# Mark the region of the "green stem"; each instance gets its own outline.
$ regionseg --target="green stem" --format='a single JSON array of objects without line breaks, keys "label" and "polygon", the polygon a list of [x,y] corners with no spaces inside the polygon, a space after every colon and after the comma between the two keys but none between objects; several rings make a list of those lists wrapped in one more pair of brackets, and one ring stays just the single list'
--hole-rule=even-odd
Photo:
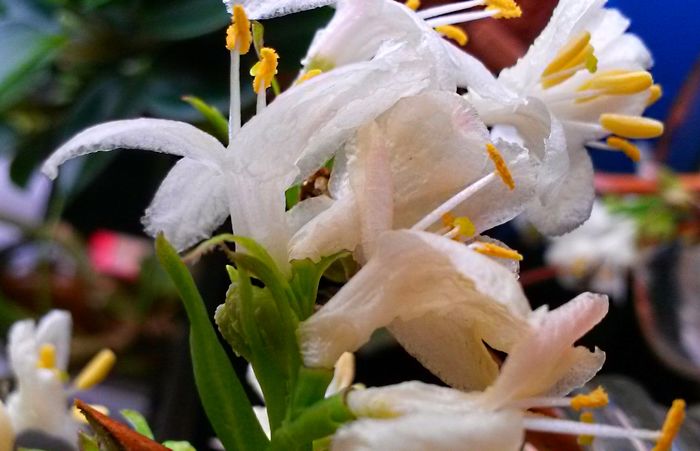
[{"label": "green stem", "polygon": [[350,411],[345,402],[345,393],[340,394],[321,400],[303,411],[296,419],[285,424],[273,434],[268,451],[286,451],[298,449],[310,445],[315,440],[331,435],[343,424],[354,419],[354,415]]}]

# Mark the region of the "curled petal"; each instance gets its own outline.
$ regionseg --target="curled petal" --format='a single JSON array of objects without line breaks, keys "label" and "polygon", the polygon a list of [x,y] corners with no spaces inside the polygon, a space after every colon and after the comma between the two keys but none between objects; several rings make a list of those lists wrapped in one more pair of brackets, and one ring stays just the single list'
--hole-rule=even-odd
[{"label": "curled petal", "polygon": [[91,127],[80,133],[56,150],[46,161],[42,167],[42,172],[52,179],[56,178],[58,174],[58,167],[66,161],[76,157],[102,151],[109,151],[117,149],[131,149],[146,150],[187,157],[199,161],[204,164],[215,166],[219,158],[218,152],[224,150],[223,146],[212,136],[189,124],[174,121],[157,119],[134,119],[106,123]]},{"label": "curled petal", "polygon": [[244,7],[246,12],[250,19],[258,20],[278,17],[301,11],[308,10],[335,4],[337,0],[223,0],[228,12],[232,12],[233,5],[240,4]]}]

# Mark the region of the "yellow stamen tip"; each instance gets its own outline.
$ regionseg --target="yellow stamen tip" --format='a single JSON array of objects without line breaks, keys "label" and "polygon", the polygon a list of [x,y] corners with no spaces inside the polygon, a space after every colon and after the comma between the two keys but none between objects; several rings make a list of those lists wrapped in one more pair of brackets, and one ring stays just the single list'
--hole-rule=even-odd
[{"label": "yellow stamen tip", "polygon": [[226,46],[230,51],[237,50],[242,55],[246,54],[249,52],[252,42],[252,38],[251,25],[246,13],[242,5],[233,5],[232,24],[228,27],[227,32]]},{"label": "yellow stamen tip", "polygon": [[577,411],[583,408],[599,408],[607,406],[609,402],[608,394],[606,392],[603,387],[599,387],[587,394],[582,394],[572,397],[570,406]]},{"label": "yellow stamen tip", "polygon": [[296,83],[296,84],[300,84],[313,78],[317,77],[317,76],[322,74],[324,72],[320,69],[311,69],[305,73],[300,77]]},{"label": "yellow stamen tip", "polygon": [[590,33],[586,31],[574,38],[563,47],[545,69],[542,74],[543,77],[549,76],[558,72],[570,65],[570,63],[585,51],[589,44],[591,37]]},{"label": "yellow stamen tip", "polygon": [[454,219],[453,223],[455,227],[457,227],[459,235],[463,237],[473,237],[476,233],[476,228],[472,221],[467,217],[458,217]]},{"label": "yellow stamen tip", "polygon": [[[71,415],[75,421],[84,424],[88,424],[88,420],[79,408],[75,404],[71,409]],[[90,407],[105,415],[109,415],[110,411],[106,406],[102,405],[91,404]]]},{"label": "yellow stamen tip", "polygon": [[56,350],[53,344],[46,343],[46,344],[41,345],[38,355],[37,367],[43,369],[47,369],[52,370],[56,368]]},{"label": "yellow stamen tip", "polygon": [[405,6],[406,6],[410,9],[415,11],[419,9],[421,5],[421,1],[419,0],[408,0],[405,2]]},{"label": "yellow stamen tip", "polygon": [[655,138],[663,134],[665,125],[661,122],[653,119],[643,117],[618,114],[602,114],[600,117],[600,123],[604,128],[612,133],[626,138],[637,139],[642,139]]},{"label": "yellow stamen tip", "polygon": [[579,87],[579,91],[592,90],[601,91],[601,94],[610,95],[626,95],[637,94],[650,88],[653,83],[653,79],[650,73],[645,71],[607,71],[598,74],[590,79]]},{"label": "yellow stamen tip", "polygon": [[86,390],[98,384],[104,380],[112,369],[116,361],[116,355],[109,349],[103,349],[97,354],[96,354],[75,379],[74,384],[75,388],[79,390]]},{"label": "yellow stamen tip", "polygon": [[515,190],[515,182],[509,169],[504,159],[498,149],[492,144],[488,142],[487,149],[489,156],[494,164],[497,172],[506,186],[511,190]]},{"label": "yellow stamen tip", "polygon": [[521,9],[514,0],[486,0],[485,2],[487,6],[485,10],[496,10],[499,12],[492,17],[497,18],[495,19],[506,18],[504,19],[518,18],[522,16],[522,11]]},{"label": "yellow stamen tip", "polygon": [[253,87],[255,92],[259,93],[261,89],[266,89],[270,87],[274,78],[277,73],[278,63],[279,57],[275,50],[271,48],[265,47],[260,50],[260,61],[254,65],[250,72],[251,75],[254,76]]},{"label": "yellow stamen tip", "polygon": [[445,37],[453,40],[461,46],[465,46],[468,41],[468,36],[466,32],[461,28],[453,25],[443,25],[435,28],[435,31]]},{"label": "yellow stamen tip", "polygon": [[[588,446],[592,445],[594,440],[594,436],[583,435],[578,437],[577,441],[579,445],[584,446]],[[585,412],[580,415],[580,421],[584,423],[590,424],[594,424],[594,417],[592,413],[588,412]]]},{"label": "yellow stamen tip", "polygon": [[649,97],[647,101],[647,106],[650,106],[657,102],[662,96],[663,92],[662,88],[660,84],[653,84],[649,89]]},{"label": "yellow stamen tip", "polygon": [[633,144],[629,141],[615,136],[608,137],[606,142],[608,146],[612,147],[614,149],[622,151],[624,154],[634,162],[638,162],[641,157],[641,153],[638,147]]},{"label": "yellow stamen tip", "polygon": [[673,401],[672,405],[667,415],[661,430],[661,436],[652,451],[670,451],[674,439],[680,430],[680,428],[685,419],[685,410],[686,404],[684,400],[677,399]]},{"label": "yellow stamen tip", "polygon": [[453,214],[448,212],[448,213],[443,214],[441,218],[442,222],[442,224],[446,227],[454,227],[454,223],[456,219]]},{"label": "yellow stamen tip", "polygon": [[520,253],[512,249],[510,249],[491,243],[481,242],[476,245],[473,250],[481,254],[493,257],[502,258],[518,261],[522,261],[523,257]]}]

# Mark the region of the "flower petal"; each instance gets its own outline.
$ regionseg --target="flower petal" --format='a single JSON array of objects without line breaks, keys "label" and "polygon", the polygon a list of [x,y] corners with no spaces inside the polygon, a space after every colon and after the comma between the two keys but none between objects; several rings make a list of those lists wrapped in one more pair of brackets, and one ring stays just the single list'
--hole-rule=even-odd
[{"label": "flower petal", "polygon": [[215,166],[219,158],[218,152],[224,150],[223,146],[212,136],[189,124],[174,121],[157,119],[134,119],[106,123],[91,127],[80,133],[56,150],[46,161],[42,167],[42,172],[52,179],[56,178],[58,174],[58,167],[66,161],[79,156],[101,151],[109,151],[117,149],[135,149],[166,153],[191,158],[199,161],[204,164]]},{"label": "flower petal", "polygon": [[[495,348],[507,351],[527,326],[529,306],[520,286],[508,269],[454,241],[427,232],[391,231],[381,237],[376,253],[366,266],[341,289],[332,300],[299,327],[304,362],[311,367],[331,367],[343,351],[354,351],[367,341],[376,329],[387,325],[397,333],[398,340],[427,367],[450,384],[459,387],[481,387],[495,376],[495,363],[478,367],[470,364],[472,358],[483,359],[487,354],[482,339]],[[437,315],[443,320],[439,328],[433,328]]]},{"label": "flower petal", "polygon": [[159,232],[163,232],[167,238],[178,251],[182,251],[204,239],[210,237],[214,230],[225,221],[229,214],[225,184],[227,179],[223,174],[197,161],[185,158],[178,161],[161,184],[151,204],[147,209],[142,220],[147,233],[155,237]]},{"label": "flower petal", "polygon": [[55,347],[56,355],[56,368],[65,372],[68,368],[72,330],[72,318],[69,312],[61,310],[52,310],[41,318],[36,329],[35,337],[36,345],[51,344]]},{"label": "flower petal", "polygon": [[581,385],[593,377],[603,364],[604,354],[598,350],[592,353],[584,348],[573,348],[574,343],[584,335],[604,318],[608,311],[608,301],[607,296],[590,293],[583,293],[566,304],[546,314],[534,322],[532,330],[514,347],[503,365],[499,376],[495,383],[486,390],[482,402],[492,408],[499,408],[511,401],[537,396],[553,394],[564,394]]},{"label": "flower petal", "polygon": [[232,12],[233,5],[240,4],[244,7],[246,12],[250,19],[258,20],[278,17],[297,12],[335,4],[337,0],[223,0],[228,12]]}]

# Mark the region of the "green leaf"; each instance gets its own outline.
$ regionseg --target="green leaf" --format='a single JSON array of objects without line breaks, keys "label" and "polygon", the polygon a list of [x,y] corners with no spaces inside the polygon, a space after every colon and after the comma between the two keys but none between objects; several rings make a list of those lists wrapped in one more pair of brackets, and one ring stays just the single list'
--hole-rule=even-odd
[{"label": "green leaf", "polygon": [[0,28],[0,70],[0,111],[3,111],[22,98],[31,90],[42,77],[42,72],[53,60],[58,51],[66,41],[65,37],[45,33],[27,25],[18,23],[1,23]]},{"label": "green leaf", "polygon": [[92,436],[90,436],[83,432],[79,432],[78,441],[78,447],[80,451],[100,451],[98,441]]},{"label": "green leaf", "polygon": [[[170,0],[165,7],[162,3],[145,11],[142,16],[144,20],[142,24],[144,32],[150,39],[167,40],[180,40],[189,39],[223,29],[231,19],[220,1],[204,0]],[[221,41],[222,49],[225,43],[225,37],[222,32]]]},{"label": "green leaf", "polygon": [[150,439],[154,439],[154,436],[150,427],[147,421],[143,415],[137,411],[128,409],[120,410],[120,413],[127,421],[135,431],[146,437]]},{"label": "green leaf", "polygon": [[322,258],[317,264],[309,259],[292,261],[292,274],[291,284],[296,296],[301,306],[301,314],[298,319],[302,321],[308,318],[313,312],[317,297],[319,283],[322,276],[334,263],[351,255],[347,252],[341,252],[331,256]]},{"label": "green leaf", "polygon": [[192,96],[185,96],[181,99],[189,104],[194,108],[201,113],[214,129],[217,138],[218,138],[225,143],[228,141],[228,121],[217,108],[208,104],[198,97]]},{"label": "green leaf", "polygon": [[185,441],[167,441],[162,443],[164,446],[174,451],[197,451],[189,442]]},{"label": "green leaf", "polygon": [[168,242],[162,233],[156,238],[156,252],[161,263],[173,281],[180,294],[190,322],[190,344],[196,383],[204,408],[217,436],[227,450],[255,451],[265,449],[268,441],[255,415],[244,390],[227,356],[220,343],[208,316],[204,303],[191,275],[173,247]]}]

